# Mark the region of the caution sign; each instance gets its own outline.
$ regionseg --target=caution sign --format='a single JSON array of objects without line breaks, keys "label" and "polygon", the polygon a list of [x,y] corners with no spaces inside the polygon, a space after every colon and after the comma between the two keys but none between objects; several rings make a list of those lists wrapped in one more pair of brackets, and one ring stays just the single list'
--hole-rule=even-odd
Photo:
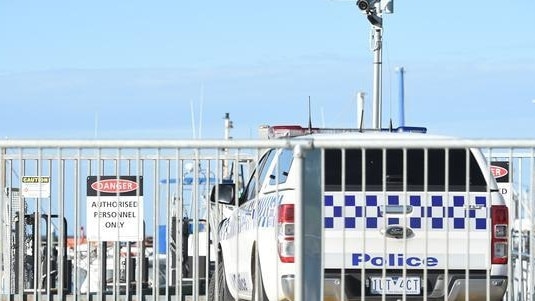
[{"label": "caution sign", "polygon": [[144,240],[143,233],[143,178],[135,176],[88,176],[87,181],[87,239],[90,241],[140,241]]},{"label": "caution sign", "polygon": [[21,180],[22,182],[21,187],[22,193],[22,197],[27,198],[50,198],[50,176],[23,176]]}]

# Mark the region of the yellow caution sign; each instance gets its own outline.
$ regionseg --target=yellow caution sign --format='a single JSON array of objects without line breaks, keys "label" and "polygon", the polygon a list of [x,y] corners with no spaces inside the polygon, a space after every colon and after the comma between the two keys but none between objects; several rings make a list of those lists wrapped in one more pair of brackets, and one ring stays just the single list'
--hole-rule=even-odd
[{"label": "yellow caution sign", "polygon": [[24,198],[50,198],[50,176],[23,176],[21,180],[22,181],[21,192]]}]

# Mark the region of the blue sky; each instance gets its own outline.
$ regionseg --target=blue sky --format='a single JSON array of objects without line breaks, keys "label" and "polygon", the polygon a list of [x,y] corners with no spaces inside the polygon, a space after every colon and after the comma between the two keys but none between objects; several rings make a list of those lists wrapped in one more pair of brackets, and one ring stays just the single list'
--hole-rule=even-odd
[{"label": "blue sky", "polygon": [[[94,1],[5,1],[0,1],[0,99],[3,115],[0,121],[0,135],[9,139],[28,138],[176,139],[193,137],[192,122],[198,138],[223,138],[223,116],[228,111],[235,126],[232,135],[236,138],[257,138],[257,127],[262,124],[307,124],[308,96],[312,105],[312,120],[315,125],[333,127],[352,127],[356,125],[356,92],[366,92],[367,110],[364,122],[371,126],[373,58],[369,43],[370,25],[352,1],[317,0],[225,1],[141,1],[134,0]],[[426,126],[430,132],[469,138],[534,138],[532,126],[535,117],[535,1],[521,0],[501,2],[465,1],[455,5],[450,1],[410,1],[396,0],[394,14],[384,16],[385,22],[383,60],[383,125],[387,126],[390,117],[397,123],[398,81],[396,67],[405,67],[405,120],[407,125]]]}]

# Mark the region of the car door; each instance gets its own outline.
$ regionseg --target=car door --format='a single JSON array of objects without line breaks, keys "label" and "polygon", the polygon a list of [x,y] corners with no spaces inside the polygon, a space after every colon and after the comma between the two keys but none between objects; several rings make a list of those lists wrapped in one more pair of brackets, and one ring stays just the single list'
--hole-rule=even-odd
[{"label": "car door", "polygon": [[239,199],[239,207],[232,216],[232,222],[237,228],[237,234],[234,240],[230,241],[229,249],[233,252],[231,257],[237,258],[236,267],[230,267],[238,272],[234,274],[232,281],[240,293],[240,296],[249,296],[252,294],[253,284],[251,273],[251,260],[253,245],[257,238],[257,230],[254,218],[255,202],[260,192],[262,185],[266,179],[267,175],[277,151],[273,149],[266,152],[262,157],[251,175],[242,195]]}]

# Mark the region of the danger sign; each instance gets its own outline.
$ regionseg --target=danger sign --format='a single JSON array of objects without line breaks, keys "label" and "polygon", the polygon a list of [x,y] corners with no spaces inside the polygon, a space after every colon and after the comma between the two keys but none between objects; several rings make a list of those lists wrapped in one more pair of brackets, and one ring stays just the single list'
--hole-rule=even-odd
[{"label": "danger sign", "polygon": [[509,162],[505,161],[493,161],[490,166],[491,172],[495,178],[497,182],[501,182],[504,183],[509,182]]},{"label": "danger sign", "polygon": [[143,178],[134,176],[89,176],[87,179],[87,239],[91,241],[143,241]]},{"label": "danger sign", "polygon": [[512,192],[512,185],[510,179],[510,173],[511,169],[510,162],[506,161],[492,161],[490,166],[491,172],[496,180],[498,188],[508,205],[511,205],[513,200],[511,190]]}]

